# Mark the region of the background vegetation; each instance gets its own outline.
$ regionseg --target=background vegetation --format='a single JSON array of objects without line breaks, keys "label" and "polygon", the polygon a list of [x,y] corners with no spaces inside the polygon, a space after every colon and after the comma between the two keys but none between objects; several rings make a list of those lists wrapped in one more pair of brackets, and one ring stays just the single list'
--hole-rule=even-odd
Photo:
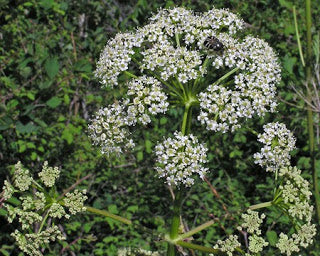
[{"label": "background vegetation", "polygon": [[[247,125],[260,127],[269,120],[278,120],[285,123],[294,133],[297,138],[297,148],[292,161],[305,171],[304,175],[311,181],[311,177],[305,104],[290,87],[303,88],[305,79],[303,67],[300,62],[292,13],[293,1],[296,5],[300,34],[305,34],[304,1],[272,0],[159,1],[81,0],[39,0],[21,1],[0,0],[0,187],[9,176],[13,165],[19,161],[36,173],[46,159],[53,166],[61,166],[63,170],[60,180],[60,188],[65,188],[90,173],[90,178],[80,185],[90,190],[87,204],[126,217],[144,225],[144,230],[129,227],[106,218],[88,214],[83,214],[72,219],[63,227],[68,237],[67,242],[56,244],[48,255],[116,255],[117,248],[130,246],[162,251],[166,244],[158,241],[157,233],[166,232],[170,213],[171,198],[168,188],[154,176],[152,148],[159,138],[177,129],[171,120],[182,113],[171,111],[169,116],[160,118],[144,129],[134,132],[139,141],[137,150],[118,159],[108,160],[99,154],[99,150],[91,145],[86,133],[88,121],[97,109],[112,102],[118,92],[102,88],[92,74],[100,53],[109,38],[118,32],[128,30],[146,23],[148,17],[159,8],[180,5],[199,11],[206,11],[212,7],[227,8],[241,16],[246,21],[249,32],[268,41],[278,53],[283,69],[283,79],[279,88],[279,112],[265,117],[265,120],[251,120]],[[195,241],[207,246],[213,246],[216,240],[234,232],[240,213],[246,206],[271,199],[272,182],[258,166],[253,163],[252,154],[258,151],[258,145],[250,134],[240,130],[234,134],[223,134],[202,133],[202,141],[206,141],[210,151],[209,157],[211,173],[207,178],[219,195],[215,194],[206,182],[199,183],[189,191],[183,209],[183,221],[188,229],[212,218],[217,218],[217,222],[209,229],[194,237]],[[7,224],[4,209],[0,209],[0,255],[19,255],[10,235],[16,226]],[[275,223],[267,223],[266,228],[270,244],[276,242],[273,231],[289,228]],[[320,19],[320,3],[315,0],[312,9],[314,21]],[[319,243],[315,244],[302,255],[320,255]],[[313,35],[320,31],[320,23],[313,22]],[[271,250],[264,255],[275,255]],[[302,35],[302,47],[306,44]]]}]

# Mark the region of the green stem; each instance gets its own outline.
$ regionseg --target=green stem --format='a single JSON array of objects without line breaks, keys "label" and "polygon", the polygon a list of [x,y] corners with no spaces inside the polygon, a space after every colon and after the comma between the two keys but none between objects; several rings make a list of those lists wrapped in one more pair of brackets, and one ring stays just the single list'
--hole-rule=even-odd
[{"label": "green stem", "polygon": [[179,34],[176,33],[175,35],[175,39],[176,41],[177,47],[180,47]]},{"label": "green stem", "polygon": [[214,82],[214,86],[215,85],[219,84],[234,73],[238,71],[239,69],[239,67],[237,67],[233,69],[221,77],[216,81]]},{"label": "green stem", "polygon": [[268,202],[261,203],[254,205],[250,206],[249,208],[250,210],[254,210],[262,208],[264,208],[272,206],[273,202],[272,204],[272,201],[270,201]]},{"label": "green stem", "polygon": [[[181,190],[177,190],[173,204],[173,215],[171,227],[170,232],[170,240],[174,240],[178,237],[180,222],[180,217],[181,203],[182,199]],[[175,255],[176,250],[174,244],[169,243],[168,246],[167,256],[175,256],[176,254]]]},{"label": "green stem", "polygon": [[[318,183],[315,154],[315,147],[314,130],[313,113],[311,108],[308,104],[307,115],[308,124],[309,142],[309,149],[310,153],[312,170],[313,184],[317,216],[318,224],[320,224],[320,197]],[[306,18],[307,34],[306,69],[306,74],[307,86],[312,89],[311,80],[311,71],[312,67],[311,63],[312,59],[311,60],[312,50],[311,25],[311,0],[306,0]],[[312,90],[308,90],[308,99],[311,103],[312,97],[312,93],[311,95]]]},{"label": "green stem", "polygon": [[100,215],[107,217],[108,217],[117,221],[119,221],[125,224],[130,225],[132,224],[132,221],[128,219],[122,217],[108,212],[109,211],[102,210],[87,206],[85,206],[88,212],[89,212]]},{"label": "green stem", "polygon": [[40,233],[42,230],[47,219],[49,215],[49,209],[46,213],[46,214],[42,221],[39,229],[37,233]]},{"label": "green stem", "polygon": [[293,6],[293,12],[295,28],[297,40],[299,52],[300,57],[303,67],[305,67],[305,65],[302,49],[300,40],[300,36],[298,28],[296,13],[296,8],[297,7]]},{"label": "green stem", "polygon": [[186,105],[183,117],[183,121],[181,131],[183,135],[189,134],[188,133],[190,129],[190,127],[188,127],[188,122],[191,122],[188,120],[192,118],[188,116],[191,112],[191,107],[190,105]]},{"label": "green stem", "polygon": [[130,72],[128,71],[124,71],[125,74],[130,77],[137,79],[138,77]]},{"label": "green stem", "polygon": [[214,221],[212,220],[210,221],[209,221],[191,230],[190,231],[183,234],[178,237],[180,241],[181,240],[182,240],[186,238],[190,237],[194,234],[199,232],[202,231],[202,230],[207,228],[214,224]]}]

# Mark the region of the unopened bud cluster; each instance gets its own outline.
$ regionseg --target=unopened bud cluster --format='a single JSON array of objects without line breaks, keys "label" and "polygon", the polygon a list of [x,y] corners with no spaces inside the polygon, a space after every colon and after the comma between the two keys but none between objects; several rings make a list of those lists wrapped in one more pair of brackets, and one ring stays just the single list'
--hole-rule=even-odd
[{"label": "unopened bud cluster", "polygon": [[[66,239],[55,224],[54,219],[64,217],[69,218],[71,214],[75,214],[86,210],[83,204],[87,197],[85,195],[86,191],[76,191],[67,193],[64,197],[59,198],[57,195],[45,190],[48,190],[54,186],[57,179],[59,177],[60,171],[58,167],[49,167],[47,162],[45,162],[39,174],[40,184],[31,176],[30,171],[24,168],[19,161],[15,166],[13,180],[13,185],[8,180],[3,183],[4,199],[7,200],[13,196],[17,197],[16,193],[22,195],[18,197],[22,205],[14,206],[8,203],[4,204],[7,211],[7,219],[11,224],[16,218],[21,226],[22,232],[17,229],[11,235],[16,241],[20,249],[26,254],[39,256],[43,255],[40,249],[51,241]],[[48,221],[48,216],[50,219],[50,224]],[[44,185],[43,187],[40,183]]]}]

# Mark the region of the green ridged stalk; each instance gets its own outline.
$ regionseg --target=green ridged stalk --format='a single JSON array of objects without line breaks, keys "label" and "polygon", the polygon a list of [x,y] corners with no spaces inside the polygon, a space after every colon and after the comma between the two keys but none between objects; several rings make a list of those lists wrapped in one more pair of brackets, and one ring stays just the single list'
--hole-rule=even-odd
[{"label": "green ridged stalk", "polygon": [[[315,199],[317,219],[320,225],[320,197],[318,183],[316,164],[315,153],[315,140],[314,131],[313,112],[310,106],[308,106],[307,113],[308,128],[309,140],[309,150],[311,159],[311,163],[313,182],[314,193]],[[311,0],[306,0],[305,4],[306,12],[307,40],[306,63],[306,78],[308,87],[312,87],[311,82],[312,58],[311,60],[312,52],[312,48],[311,25],[312,24],[311,17]],[[310,102],[313,96],[309,93],[313,91],[308,89],[308,98]]]},{"label": "green ridged stalk", "polygon": [[[171,226],[170,231],[170,240],[174,240],[174,239],[178,238],[179,233],[180,221],[180,217],[182,198],[182,189],[177,189],[176,191],[174,200],[173,205],[173,214]],[[187,135],[189,133],[191,126],[191,118],[192,113],[191,109],[191,104],[188,103],[190,102],[186,102],[181,130],[181,131],[183,135]],[[169,242],[168,247],[167,256],[175,256],[176,252],[175,245]]]}]

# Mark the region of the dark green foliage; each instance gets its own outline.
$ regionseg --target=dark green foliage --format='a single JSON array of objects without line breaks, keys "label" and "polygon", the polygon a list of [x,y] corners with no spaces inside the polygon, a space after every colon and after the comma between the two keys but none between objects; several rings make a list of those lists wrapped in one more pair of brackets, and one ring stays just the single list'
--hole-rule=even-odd
[{"label": "dark green foliage", "polygon": [[[68,255],[69,250],[78,255],[115,255],[118,248],[131,246],[164,251],[166,244],[158,241],[169,227],[171,200],[169,190],[155,175],[153,169],[153,147],[163,136],[176,130],[180,124],[174,121],[183,112],[171,111],[169,116],[161,116],[146,129],[136,130],[134,134],[138,145],[137,150],[118,159],[105,160],[91,144],[86,133],[88,121],[97,109],[111,103],[120,96],[109,89],[101,89],[93,74],[99,54],[110,37],[119,32],[144,24],[149,16],[159,8],[180,5],[199,11],[206,11],[212,7],[212,1],[126,1],[42,0],[18,1],[0,0],[0,187],[9,176],[12,165],[19,161],[36,173],[45,159],[50,165],[61,166],[63,170],[60,180],[61,188],[66,188],[82,177],[92,174],[90,178],[80,185],[90,190],[87,204],[133,220],[133,222],[142,224],[143,228],[135,226],[129,227],[110,219],[89,214],[81,214],[63,226],[69,240],[51,248],[47,255]],[[220,200],[215,196],[205,182],[193,187],[186,196],[182,212],[184,224],[190,229],[216,217],[218,221],[211,227],[194,236],[195,243],[213,247],[216,240],[236,231],[241,211],[251,204],[271,200],[273,181],[253,161],[252,155],[259,149],[254,136],[241,130],[232,135],[213,134],[202,130],[200,141],[206,142],[209,149],[209,167],[212,171],[207,178],[220,195]],[[267,40],[278,53],[283,67],[283,78],[278,95],[286,101],[292,102],[296,96],[289,87],[290,82],[301,87],[304,76],[297,47],[292,12],[292,0],[252,0],[248,1],[234,0],[218,0],[213,3],[216,7],[229,8],[240,15],[247,23],[249,32]],[[308,174],[309,163],[305,111],[280,102],[279,112],[262,120],[255,119],[248,122],[248,126],[262,128],[263,123],[272,120],[279,120],[287,124],[297,138],[297,148],[293,161]],[[4,217],[5,211],[0,208],[0,255],[19,255],[9,234],[14,230],[14,225],[9,225]],[[276,232],[282,227],[268,222],[265,229],[269,243],[274,245],[277,240]],[[304,33],[304,20],[303,1],[294,1],[297,6],[300,32]],[[302,255],[320,255],[316,247]],[[314,17],[319,18],[320,8],[314,4]],[[278,212],[270,212],[271,216],[280,217]],[[320,24],[315,22],[315,29],[319,30]],[[227,206],[229,213],[223,209],[223,205]],[[275,255],[271,250],[267,255]],[[304,103],[298,102],[302,108]]]}]

